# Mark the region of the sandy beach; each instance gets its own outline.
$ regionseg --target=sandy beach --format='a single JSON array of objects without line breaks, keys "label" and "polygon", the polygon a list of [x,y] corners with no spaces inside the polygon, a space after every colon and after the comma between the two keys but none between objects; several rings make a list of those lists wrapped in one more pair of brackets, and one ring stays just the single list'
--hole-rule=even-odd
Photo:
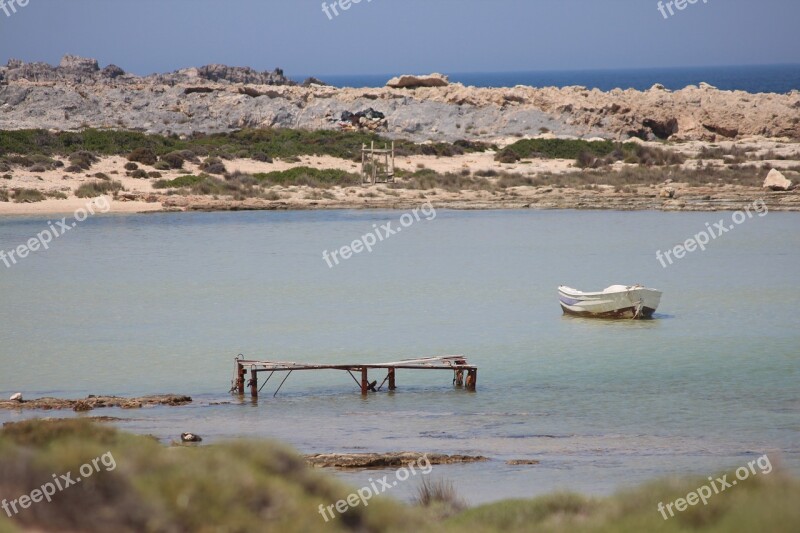
[{"label": "sandy beach", "polygon": [[[586,179],[589,186],[573,187],[557,184],[556,177],[581,172],[573,160],[532,158],[508,164],[495,161],[496,152],[491,150],[444,157],[428,155],[405,156],[396,158],[396,169],[408,173],[428,169],[440,175],[484,176],[485,187],[478,190],[456,190],[440,186],[422,190],[402,187],[404,178],[397,178],[395,183],[359,186],[336,186],[323,189],[307,186],[274,186],[265,188],[268,196],[242,199],[216,195],[175,194],[172,190],[153,188],[154,180],[129,177],[124,169],[129,160],[121,156],[102,156],[85,174],[65,173],[62,168],[33,173],[24,169],[13,169],[0,183],[0,187],[34,189],[48,195],[66,195],[61,199],[49,197],[39,202],[0,202],[0,215],[40,216],[71,213],[85,205],[89,199],[76,197],[74,191],[83,184],[97,182],[97,174],[121,183],[122,190],[114,194],[109,212],[123,214],[183,210],[318,209],[404,209],[419,204],[422,198],[429,199],[440,207],[456,209],[504,209],[537,208],[543,209],[702,210],[736,209],[762,198],[771,209],[782,211],[800,210],[800,190],[777,192],[757,187],[711,182],[704,184],[681,182],[681,172],[709,168],[726,169],[726,160],[688,159],[676,169],[670,182],[624,187],[602,184],[592,185],[591,177]],[[760,180],[768,174],[763,165],[782,170],[798,182],[796,169],[800,167],[800,146],[794,143],[755,138],[740,142],[717,143],[714,147],[730,148],[735,145],[748,152],[754,160],[740,164]],[[301,156],[297,160],[264,162],[238,157],[224,162],[228,174],[253,174],[283,171],[298,167],[340,170],[358,174],[361,165],[350,160],[329,156]],[[679,144],[642,143],[691,157],[711,147],[712,143],[693,141]],[[490,190],[503,173],[534,180],[539,176],[547,176],[534,184]],[[197,175],[204,173],[197,163],[185,162],[183,170],[159,170],[160,179],[172,180],[188,174]],[[610,175],[635,166],[617,162],[606,172]],[[780,159],[759,160],[764,153]],[[54,157],[67,165],[67,159]]]}]

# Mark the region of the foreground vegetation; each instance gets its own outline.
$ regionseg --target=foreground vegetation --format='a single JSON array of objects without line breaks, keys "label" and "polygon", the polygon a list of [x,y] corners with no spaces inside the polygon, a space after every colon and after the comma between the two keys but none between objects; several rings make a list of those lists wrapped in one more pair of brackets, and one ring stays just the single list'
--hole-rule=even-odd
[{"label": "foreground vegetation", "polygon": [[370,500],[368,506],[358,506],[326,523],[317,512],[320,504],[332,504],[354,491],[330,476],[307,467],[302,458],[286,447],[267,442],[238,442],[202,447],[165,447],[149,437],[130,435],[83,420],[57,419],[6,424],[0,433],[0,498],[16,499],[51,480],[53,474],[77,473],[81,465],[110,452],[116,465],[110,472],[101,470],[53,496],[51,503],[35,503],[11,519],[0,513],[0,533],[24,530],[53,531],[328,531],[451,531],[506,532],[529,531],[576,532],[772,531],[797,531],[800,527],[799,482],[777,472],[752,478],[730,490],[665,521],[657,511],[656,503],[673,501],[706,482],[705,478],[674,482],[658,482],[607,498],[593,499],[571,494],[558,494],[530,500],[506,501],[465,509],[449,483],[427,482],[419,487],[419,505],[411,506],[380,497]]},{"label": "foreground vegetation", "polygon": [[[68,156],[82,151],[102,155],[119,155],[140,154],[132,160],[153,166],[161,157],[178,152],[190,152],[196,156],[211,156],[227,159],[238,157],[266,161],[272,158],[289,158],[307,155],[325,155],[359,161],[362,144],[380,146],[391,144],[391,140],[372,133],[321,130],[269,129],[247,129],[229,133],[199,134],[183,139],[176,136],[151,135],[130,131],[86,129],[79,132],[52,132],[45,130],[17,130],[0,132],[0,156],[15,154],[35,164],[35,156],[48,165],[47,157],[55,155]],[[433,155],[448,156],[490,149],[490,144],[466,141],[450,143],[417,144],[409,141],[401,140],[395,142],[397,156],[418,155]]]}]

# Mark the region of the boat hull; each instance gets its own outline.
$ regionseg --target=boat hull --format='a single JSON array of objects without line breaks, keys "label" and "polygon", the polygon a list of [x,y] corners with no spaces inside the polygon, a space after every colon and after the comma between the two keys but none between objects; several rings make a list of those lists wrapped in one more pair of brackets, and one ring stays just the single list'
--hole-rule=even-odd
[{"label": "boat hull", "polygon": [[638,286],[613,286],[601,292],[585,293],[562,285],[559,289],[559,298],[561,307],[564,314],[584,317],[614,319],[651,319],[660,302],[661,292],[654,289],[650,289]]}]

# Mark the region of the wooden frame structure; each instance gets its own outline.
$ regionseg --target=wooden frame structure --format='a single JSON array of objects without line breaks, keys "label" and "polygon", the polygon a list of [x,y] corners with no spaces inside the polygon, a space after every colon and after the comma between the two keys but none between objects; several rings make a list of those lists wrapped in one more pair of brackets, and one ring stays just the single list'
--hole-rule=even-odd
[{"label": "wooden frame structure", "polygon": [[[347,371],[359,387],[362,395],[379,391],[388,380],[388,390],[392,391],[396,389],[397,370],[448,370],[454,373],[453,384],[457,387],[465,387],[466,390],[475,391],[477,383],[477,367],[469,364],[464,356],[458,355],[403,360],[395,362],[371,364],[325,364],[248,360],[241,354],[235,358],[235,373],[231,391],[243,396],[247,385],[253,398],[257,398],[261,390],[275,373],[287,373],[273,395],[275,396],[293,371],[328,370]],[[368,370],[387,370],[387,374],[380,386],[376,387],[377,381],[369,382]],[[257,375],[261,372],[270,372],[259,389]],[[360,373],[360,382],[353,372]],[[250,378],[244,382],[249,370]],[[463,379],[466,371],[466,381]]]},{"label": "wooden frame structure", "polygon": [[362,185],[368,184],[373,185],[377,183],[389,183],[394,182],[395,166],[395,155],[394,140],[391,144],[391,148],[385,145],[383,149],[375,149],[373,140],[369,149],[363,143],[361,153],[362,157],[361,172]]}]

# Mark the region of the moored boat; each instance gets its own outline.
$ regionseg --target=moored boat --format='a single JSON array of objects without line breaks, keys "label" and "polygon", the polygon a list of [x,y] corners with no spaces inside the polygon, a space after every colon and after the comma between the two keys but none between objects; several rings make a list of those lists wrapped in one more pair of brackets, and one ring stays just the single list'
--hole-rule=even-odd
[{"label": "moored boat", "polygon": [[658,290],[638,285],[627,286],[623,285],[613,285],[600,292],[584,292],[565,286],[559,286],[559,298],[562,309],[565,314],[588,317],[605,318],[625,318],[638,319],[651,318],[659,304],[662,293]]}]

